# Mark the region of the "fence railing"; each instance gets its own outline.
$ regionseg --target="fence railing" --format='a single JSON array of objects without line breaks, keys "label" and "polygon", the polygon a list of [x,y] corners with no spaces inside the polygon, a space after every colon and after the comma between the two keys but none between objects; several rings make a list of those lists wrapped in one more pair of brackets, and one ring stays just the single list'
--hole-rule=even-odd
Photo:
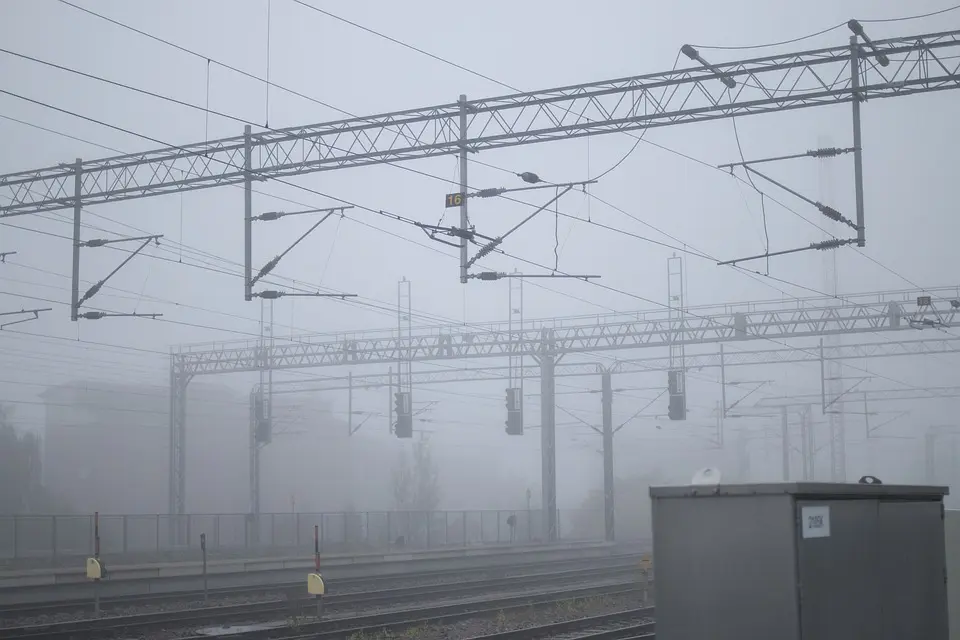
[{"label": "fence railing", "polygon": [[[105,556],[118,555],[143,556],[160,555],[199,549],[200,534],[205,534],[207,548],[211,553],[223,552],[284,549],[313,549],[316,530],[321,553],[377,551],[394,548],[423,549],[484,544],[502,544],[543,541],[541,510],[463,510],[459,511],[381,511],[314,513],[219,514],[155,515],[99,515],[100,553]],[[94,549],[94,515],[15,515],[0,517],[0,559],[40,559],[90,555]],[[603,514],[584,510],[558,510],[558,538],[565,540],[603,539]]]}]

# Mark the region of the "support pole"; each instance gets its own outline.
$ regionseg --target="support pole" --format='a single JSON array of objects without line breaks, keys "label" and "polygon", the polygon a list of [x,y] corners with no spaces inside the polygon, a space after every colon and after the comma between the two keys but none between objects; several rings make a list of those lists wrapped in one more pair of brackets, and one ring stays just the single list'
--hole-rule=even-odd
[{"label": "support pole", "polygon": [[721,410],[721,414],[723,418],[727,417],[726,385],[725,376],[724,346],[722,342],[719,346],[720,371],[721,379],[721,401],[722,405]]},{"label": "support pole", "polygon": [[799,412],[800,424],[800,443],[802,470],[801,476],[804,481],[809,481],[808,455],[810,454],[807,430],[808,426],[805,412],[801,409]]},{"label": "support pole", "polygon": [[185,512],[185,485],[186,457],[185,453],[186,439],[186,392],[190,377],[177,369],[177,355],[171,354],[170,386],[170,427],[169,498],[170,530],[171,544],[182,544],[185,539],[185,531],[181,520]]},{"label": "support pole", "polygon": [[823,338],[820,338],[819,345],[819,357],[821,380],[821,398],[822,414],[826,414],[826,388],[825,371],[824,348]]},{"label": "support pole", "polygon": [[750,465],[751,461],[749,447],[748,449],[749,442],[748,437],[745,432],[741,431],[738,436],[736,445],[737,447],[737,474],[738,482],[747,484],[750,480]]},{"label": "support pole", "polygon": [[925,469],[926,483],[930,485],[936,484],[937,480],[936,473],[935,457],[936,445],[936,433],[929,431],[924,435],[925,447]]},{"label": "support pole", "polygon": [[250,418],[249,463],[250,497],[250,513],[251,517],[249,522],[250,532],[249,538],[255,546],[259,544],[260,487],[260,449],[257,437],[257,427],[258,419],[256,409],[257,396],[262,394],[262,386],[256,386],[251,390],[249,412]]},{"label": "support pole", "polygon": [[804,408],[800,410],[801,428],[801,449],[803,465],[803,481],[814,481],[814,449],[813,426],[811,423],[811,412],[810,408]]},{"label": "support pole", "polygon": [[603,371],[601,379],[602,385],[601,393],[602,401],[602,419],[604,494],[604,518],[605,540],[612,543],[615,539],[615,513],[614,490],[614,465],[613,442],[612,407],[613,400],[611,375],[610,371]]},{"label": "support pole", "polygon": [[788,408],[782,405],[781,410],[782,453],[782,480],[787,483],[790,478],[790,446],[789,431]]},{"label": "support pole", "polygon": [[[172,518],[176,511],[177,501],[178,467],[177,457],[178,453],[178,440],[176,415],[178,410],[177,389],[179,385],[179,378],[176,366],[176,356],[171,353],[170,373],[169,435],[168,486],[168,503],[167,512]],[[168,524],[169,543],[172,545],[175,541],[173,519]],[[158,521],[158,539],[159,537],[159,519]]]},{"label": "support pole", "polygon": [[861,115],[860,74],[859,45],[857,36],[850,37],[851,55],[851,85],[853,97],[852,104],[855,186],[857,238],[857,247],[865,247],[865,234],[863,190],[862,146],[861,131]]},{"label": "support pole", "polygon": [[80,243],[82,200],[82,160],[77,158],[74,165],[75,175],[75,189],[73,231],[72,276],[71,321],[78,321],[79,297]]},{"label": "support pole", "polygon": [[353,435],[354,431],[353,426],[353,394],[352,371],[348,372],[348,435]]},{"label": "support pole", "polygon": [[244,274],[244,297],[246,301],[252,301],[252,180],[252,148],[251,125],[246,125],[244,131],[244,251],[245,255]]},{"label": "support pole", "polygon": [[541,340],[541,442],[542,464],[542,502],[543,536],[547,542],[557,541],[556,453],[555,412],[555,344],[552,329],[543,329]]},{"label": "support pole", "polygon": [[[99,522],[99,512],[94,512],[94,557],[99,564],[100,558],[100,545]],[[95,617],[99,618],[101,613],[100,582],[100,578],[94,579],[94,613]]]},{"label": "support pole", "polygon": [[394,402],[393,379],[393,371],[391,366],[388,370],[388,429],[390,433],[393,433],[393,408]]},{"label": "support pole", "polygon": [[468,242],[466,236],[469,224],[468,211],[468,199],[466,195],[468,187],[467,177],[468,171],[467,149],[466,142],[468,135],[466,95],[460,94],[459,99],[460,106],[459,129],[460,150],[459,155],[459,171],[461,202],[460,207],[460,228],[463,234],[460,239],[460,280],[463,284],[467,283],[468,267]]}]

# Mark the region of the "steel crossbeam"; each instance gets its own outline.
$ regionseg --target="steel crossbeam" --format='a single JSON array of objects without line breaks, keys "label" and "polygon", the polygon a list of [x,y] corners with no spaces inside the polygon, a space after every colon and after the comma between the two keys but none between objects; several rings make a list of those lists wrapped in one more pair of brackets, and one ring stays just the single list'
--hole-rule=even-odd
[{"label": "steel crossbeam", "polygon": [[[960,338],[944,338],[873,342],[824,347],[823,359],[827,361],[853,359],[960,353]],[[387,373],[366,374],[286,381],[275,385],[274,394],[335,391],[354,389],[372,389],[388,387],[394,374]],[[556,365],[554,377],[587,377],[601,374],[605,371],[624,374],[667,371],[670,367],[668,356],[619,360],[606,367],[599,362],[562,362]],[[812,362],[819,362],[820,354],[816,348],[802,349],[792,348],[724,352],[722,366],[727,367]],[[507,380],[511,369],[507,366],[422,370],[412,372],[413,387],[436,384]],[[687,369],[717,368],[721,366],[720,352],[687,355]],[[522,370],[524,378],[540,378],[540,367],[535,365],[525,365]]]},{"label": "steel crossbeam", "polygon": [[[549,334],[556,353],[600,352],[636,348],[664,347],[674,344],[690,345],[753,340],[776,340],[837,334],[895,331],[915,327],[918,317],[896,301],[882,304],[844,304],[837,306],[766,309],[705,316],[685,315],[679,319],[657,316],[630,321],[619,321],[556,327],[551,329],[499,330],[468,332],[459,327],[406,337],[389,336],[358,339],[348,336],[315,340],[308,338],[275,346],[270,360],[272,369],[294,369],[349,365],[393,363],[402,358],[408,361],[432,361],[543,354],[545,338]],[[179,374],[187,376],[261,370],[267,361],[264,348],[256,343],[246,343],[240,346],[178,353],[172,357]],[[954,325],[960,311],[948,302],[937,301],[923,315],[945,326]]]},{"label": "steel crossbeam", "polygon": [[[247,154],[243,135],[82,162],[79,166],[61,165],[0,176],[0,196],[12,202],[0,208],[0,216],[18,215],[242,183],[247,179],[267,179],[351,167],[451,155],[466,147],[470,152],[606,133],[630,131],[841,103],[952,89],[960,87],[960,30],[873,41],[877,50],[847,45],[716,64],[712,68],[690,68],[427,107],[337,121],[254,133]],[[878,65],[878,50],[892,60],[888,68]],[[465,115],[468,136],[460,138],[460,115]],[[720,78],[737,83],[729,90]]]},{"label": "steel crossbeam", "polygon": [[[924,292],[895,291],[849,296],[840,304],[832,306],[824,299],[799,300],[795,304],[763,302],[728,305],[717,314],[698,309],[678,318],[662,313],[639,312],[629,319],[623,313],[600,319],[554,319],[552,327],[523,328],[512,331],[493,325],[487,330],[458,326],[434,327],[402,337],[384,332],[367,338],[353,333],[319,339],[306,337],[296,342],[269,347],[255,342],[202,349],[184,347],[171,355],[170,513],[185,513],[185,487],[186,388],[193,376],[266,369],[291,369],[394,362],[401,357],[412,362],[530,355],[539,361],[542,382],[545,363],[549,364],[549,387],[556,376],[601,372],[596,363],[563,364],[562,358],[568,354],[662,347],[672,344],[700,344],[768,340],[778,343],[788,339],[836,334],[873,333],[954,327],[959,313],[955,289],[937,289]],[[686,368],[819,360],[822,351],[814,348],[789,348],[736,352],[725,354],[690,354],[685,362]],[[846,345],[824,349],[824,358],[875,357],[957,351],[958,341],[944,339]],[[623,361],[605,369],[615,373],[669,366],[666,356],[658,364],[656,359]],[[911,312],[906,301],[913,299],[918,306]],[[484,379],[481,372],[471,379]]]},{"label": "steel crossbeam", "polygon": [[[960,386],[941,386],[918,389],[872,389],[852,392],[846,397],[842,396],[832,400],[832,404],[855,403],[863,403],[864,401],[877,402],[950,398],[960,397]],[[757,401],[755,406],[761,408],[789,405],[816,404],[821,398],[821,394],[803,394],[799,395],[778,397],[771,396],[763,398]]]}]

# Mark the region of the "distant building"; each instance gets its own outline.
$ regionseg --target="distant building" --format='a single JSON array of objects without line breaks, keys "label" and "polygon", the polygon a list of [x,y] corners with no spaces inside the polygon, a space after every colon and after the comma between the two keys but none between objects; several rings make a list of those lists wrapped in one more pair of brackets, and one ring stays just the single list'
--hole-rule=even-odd
[{"label": "distant building", "polygon": [[[45,404],[43,461],[45,485],[79,512],[147,514],[168,512],[169,421],[169,390],[156,386],[75,381],[67,384],[49,387],[40,395]],[[188,390],[187,511],[246,511],[247,475],[248,411],[245,398],[222,387],[192,383]]]},{"label": "distant building", "polygon": [[45,401],[44,456],[45,482],[50,490],[61,496],[79,512],[140,513],[156,512],[165,503],[166,483],[162,482],[167,466],[167,412],[169,403],[160,387],[96,383],[74,382],[49,388],[39,395]]}]

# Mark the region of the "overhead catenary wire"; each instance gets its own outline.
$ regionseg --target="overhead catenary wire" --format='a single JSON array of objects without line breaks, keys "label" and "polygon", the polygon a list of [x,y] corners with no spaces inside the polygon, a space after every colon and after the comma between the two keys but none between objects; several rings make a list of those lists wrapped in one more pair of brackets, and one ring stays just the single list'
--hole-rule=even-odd
[{"label": "overhead catenary wire", "polygon": [[[882,375],[840,360],[840,365],[881,378],[910,389],[919,390],[920,388],[888,376]],[[589,281],[589,284],[614,291],[650,303],[666,308],[670,306],[639,295],[626,292],[604,284],[600,282]],[[766,336],[758,336],[755,340],[766,341],[797,351],[811,353],[808,348],[794,346],[780,340]],[[510,256],[513,258],[540,268],[550,269],[544,265],[516,256]],[[683,313],[702,320],[707,320],[707,317],[691,312],[687,309],[683,309]],[[562,275],[574,277],[561,271],[557,271]]]},{"label": "overhead catenary wire", "polygon": [[[516,92],[521,93],[520,89],[457,63],[447,58],[429,52],[380,32],[317,7],[302,0],[292,0],[298,4],[334,19],[379,37],[475,76],[489,81]],[[646,129],[638,135],[628,131],[620,132],[636,140],[636,144],[610,169],[602,174],[605,175],[617,167],[632,154],[636,147],[641,141],[667,152],[692,161],[718,171],[718,168],[690,155],[650,141],[645,139]],[[808,223],[819,228],[815,223],[785,205],[775,198],[770,197],[771,200]],[[679,51],[674,64],[674,70],[679,59]],[[733,174],[737,180],[744,181],[739,176]],[[829,30],[845,25],[845,22]],[[590,121],[586,116],[582,116],[585,120]]]},{"label": "overhead catenary wire", "polygon": [[[30,126],[59,135],[64,135],[70,138],[105,148],[113,151],[123,153],[118,150],[110,147],[106,147],[90,141],[67,134],[51,129],[20,120],[11,118],[13,120],[17,122],[25,125]],[[405,167],[400,167],[425,176],[436,179],[445,180],[445,179],[430,174]],[[368,207],[360,207],[369,211],[390,217],[390,214],[387,214],[381,210],[374,210]],[[292,202],[295,202],[282,197],[271,194],[262,194],[268,197],[275,198]],[[203,109],[201,107],[180,101],[174,101],[179,104],[183,104],[194,108]],[[147,92],[151,95],[160,99],[166,99],[165,97],[158,94],[151,92]],[[550,291],[555,291],[548,287],[537,285],[541,288]],[[100,79],[96,76],[92,76],[91,74],[83,74],[94,79]],[[70,69],[57,65],[57,66],[69,71]],[[232,117],[225,114],[219,114],[225,117]],[[140,135],[138,134],[128,132],[126,133],[131,133],[131,135]],[[291,186],[295,186],[299,188],[301,185],[289,185]],[[309,206],[302,203],[296,203],[305,206]],[[98,216],[109,220],[111,220],[103,216]],[[283,181],[279,181],[285,184],[290,184]],[[348,218],[350,221],[356,221],[354,220]],[[186,246],[181,244],[181,247]],[[104,126],[110,126],[105,124],[104,124]],[[145,136],[138,136],[141,137],[147,137]],[[399,216],[397,219],[401,219]],[[406,221],[405,219],[400,221]],[[124,224],[122,223],[117,223],[118,224]],[[413,243],[416,244],[421,244],[419,243]],[[419,245],[422,246],[427,246],[425,245]]]},{"label": "overhead catenary wire", "polygon": [[[865,369],[851,365],[844,362],[840,365],[850,367],[859,371],[870,373],[876,377],[880,377],[894,383],[908,388],[915,389],[915,388],[903,382],[890,377],[881,375],[874,372],[870,372]],[[804,351],[806,350],[800,347],[795,347],[771,338],[762,338],[791,349]],[[659,304],[659,303],[641,296],[633,295],[638,299],[655,304]],[[177,324],[185,324],[189,326],[198,326],[202,328],[210,328],[200,325],[196,325],[192,323],[184,323],[175,321],[171,321]],[[40,298],[35,298],[37,299],[49,302],[60,303],[58,301]],[[696,314],[688,311],[686,312],[695,317],[701,317]],[[530,261],[520,258],[515,258],[523,262],[530,262]],[[707,380],[710,382],[716,382],[712,380]],[[249,334],[253,336],[258,334]],[[603,288],[611,288],[606,286]],[[6,292],[0,292],[1,293],[8,293]]]},{"label": "overhead catenary wire", "polygon": [[[292,186],[348,204],[352,206],[378,214],[385,217],[410,224],[416,225],[415,221],[406,217],[380,210],[350,202],[349,201],[324,194],[300,185],[293,184],[283,180],[276,181]],[[100,125],[105,127],[118,129],[127,134],[148,139],[159,144],[166,144],[148,135],[138,133],[121,127],[116,127],[108,123],[98,120],[89,118],[65,109],[30,99],[26,98],[28,101],[37,102],[43,106],[46,106],[55,110],[61,111],[82,119],[86,119],[91,120]],[[410,171],[433,178],[442,180],[446,179],[415,170]],[[534,206],[519,200],[508,198],[514,201],[529,206]],[[18,95],[11,92],[6,92],[19,97]],[[1,88],[0,93],[5,92]],[[679,248],[673,248],[679,250],[684,250]],[[202,108],[194,105],[195,108]],[[603,226],[598,223],[597,226]],[[634,236],[643,239],[639,236]],[[8,226],[13,226],[8,224]]]},{"label": "overhead catenary wire", "polygon": [[[811,39],[847,27],[847,22],[845,21],[826,28],[794,38],[762,44],[742,45],[710,45],[694,44],[690,45],[700,49],[738,51],[774,48]],[[943,9],[922,14],[883,19],[857,19],[862,23],[892,23],[927,18],[960,9],[960,5],[954,5]]]},{"label": "overhead catenary wire", "polygon": [[[444,180],[444,179],[434,175],[423,172],[402,165],[398,165],[391,163],[387,163],[392,166],[430,177],[436,179]],[[818,226],[814,223],[798,213],[794,210],[780,202],[774,198],[770,199],[775,202],[784,208],[800,218],[822,230],[824,230]],[[466,69],[459,65],[443,58],[438,57],[423,51],[416,47],[411,47],[410,48],[417,51],[425,54],[452,65],[457,68],[461,68],[471,72],[477,75],[476,73]],[[677,152],[673,150],[654,143],[654,145],[672,153],[676,153],[681,156],[693,160],[711,168],[715,169],[717,168],[713,166],[681,153]],[[129,28],[138,33],[145,34],[142,31],[135,29],[111,19],[105,17],[99,14],[85,10],[87,13],[91,13],[96,16],[107,20],[115,24]],[[161,96],[153,92],[146,91],[131,87],[120,82],[120,86],[124,86],[131,89],[131,90],[144,92],[151,96],[160,98],[161,99],[166,99],[166,96]],[[602,175],[605,175],[620,165],[636,148],[636,143],[633,148],[619,161]],[[171,46],[173,46],[181,50],[187,51],[193,55],[200,57],[202,57],[201,54],[191,51],[162,39],[158,39],[162,42]],[[91,74],[83,74],[83,72],[79,72],[82,74],[92,78],[102,80],[109,83],[113,84],[117,84],[115,82],[100,78]],[[185,106],[189,106],[198,109],[203,109],[197,105],[192,105],[183,101],[173,101]],[[399,42],[380,33],[372,30],[368,30],[372,33],[381,37],[385,37],[393,42]],[[509,172],[510,171],[487,163],[479,162],[486,166],[495,168],[500,170]],[[639,144],[639,141],[643,139],[643,135],[647,132],[644,131],[640,136],[629,134],[637,140],[637,144]],[[222,114],[218,113],[218,115],[222,115],[224,117],[235,119],[240,121],[247,122],[245,120],[233,117],[226,114]],[[74,70],[61,66],[63,65],[53,65],[64,70],[68,71],[72,71]],[[345,21],[350,24],[359,28],[363,28],[362,26],[357,24],[350,21]],[[677,60],[679,60],[679,51],[676,57],[674,65],[674,69],[676,66]],[[528,206],[535,206],[527,203],[520,201],[514,200]],[[333,15],[325,11],[320,12],[330,15],[339,19],[339,17]],[[752,185],[759,193],[763,194],[763,192],[757,189],[755,185]],[[681,249],[672,247],[674,250],[685,251],[685,249]],[[72,6],[76,6],[63,0],[65,4]],[[337,109],[340,111],[349,115],[353,115],[345,111]],[[47,64],[43,61],[36,60],[43,64]],[[309,5],[303,5],[306,6],[316,9],[316,8]],[[268,80],[260,79],[260,80],[265,82],[269,82]],[[735,176],[739,180],[743,181],[739,176]],[[385,213],[381,210],[379,213],[382,215]],[[281,183],[285,183],[284,181],[280,181]],[[641,239],[650,240],[643,238],[639,238]],[[580,219],[575,217],[574,217],[574,219]],[[294,186],[300,186],[298,185],[291,185]],[[502,86],[508,86],[507,84]]]},{"label": "overhead catenary wire", "polygon": [[[354,22],[300,0],[294,0],[298,4],[360,29],[431,58],[514,91],[520,91],[519,89],[459,64],[441,56],[436,55],[387,35]],[[201,54],[108,17],[78,6],[65,0],[59,0],[64,4],[68,5],[121,27],[128,29],[182,51],[198,57],[203,58]],[[347,111],[332,106],[284,87],[270,83],[269,78],[260,78],[254,75],[218,61],[223,66],[234,71],[289,92],[334,109],[351,117],[357,117]],[[951,11],[960,7],[956,6],[924,14],[887,19],[869,20],[862,20],[862,22],[893,22],[923,18]],[[657,147],[715,169],[715,167],[690,156],[655,143],[650,143]],[[769,199],[811,224],[816,225],[780,202],[774,198]],[[643,137],[644,132],[639,136],[626,131],[626,134],[637,139],[637,145]],[[841,23],[822,32],[826,32],[841,27],[847,23]],[[632,148],[613,168],[617,166],[633,152]],[[804,39],[820,34],[816,33],[799,39]],[[757,190],[763,195],[763,191]],[[738,181],[742,179],[737,176]]]},{"label": "overhead catenary wire", "polygon": [[[462,66],[445,58],[431,54],[417,47],[412,46],[373,30],[369,29],[351,21],[343,19],[330,12],[323,10],[309,4],[300,2],[303,6],[313,9],[331,17],[337,19],[381,37],[445,63],[479,77],[489,80],[512,90],[519,91],[520,90]],[[143,31],[97,13],[77,6],[65,0],[59,0],[65,4],[82,10],[85,12],[148,37],[200,58],[205,57],[200,54],[164,39],[155,37]],[[716,167],[685,154],[655,143],[650,142],[644,139],[646,131],[638,135],[627,132],[623,132],[627,135],[635,139],[637,143],[617,163],[601,175],[605,175],[616,168],[633,153],[640,141],[643,141],[663,150],[697,162],[712,169],[716,169]],[[269,86],[274,86],[302,97],[305,97],[317,103],[334,109],[339,112],[352,117],[358,117],[358,116],[340,108],[333,107],[327,103],[310,98],[298,92],[293,91],[281,86],[270,83],[268,79],[264,79],[248,73],[239,70],[232,66],[221,63],[224,67],[258,80],[262,82],[267,82]],[[402,165],[391,163],[387,163],[388,165],[417,173],[423,173]],[[510,173],[516,173],[505,169],[482,162],[477,163]],[[195,105],[191,105],[183,101],[175,101],[185,106],[192,106],[195,108],[200,108]],[[150,91],[146,93],[165,100],[165,96],[159,96]],[[217,114],[225,117],[245,121],[225,114]],[[788,210],[792,211],[774,198],[773,200]],[[679,51],[674,63],[674,69],[679,59]],[[112,84],[118,84],[111,81],[106,81]],[[138,91],[136,88],[128,87],[133,90]],[[475,161],[471,157],[467,161]],[[743,180],[738,175],[736,179]],[[800,216],[795,211],[794,214]]]},{"label": "overhead catenary wire", "polygon": [[[648,302],[650,302],[656,305],[665,307],[669,309],[669,305],[664,305],[655,301],[619,289],[598,283],[594,282],[589,283],[595,286],[599,286],[605,289],[624,295]],[[523,262],[537,266],[542,269],[546,271],[550,271],[550,268],[544,265],[514,256],[511,255],[499,249],[498,252],[511,257],[519,260]],[[142,134],[138,134],[134,132],[123,129],[123,131],[132,135],[142,137],[150,138]],[[406,220],[403,216],[392,214],[396,219],[401,220]],[[772,342],[786,346],[790,349],[789,345],[785,345],[785,343],[780,342],[770,339]],[[372,210],[371,208],[361,205],[354,205],[367,210]],[[900,384],[906,384],[895,380],[891,378],[887,378],[891,381]],[[116,128],[109,124],[105,123],[100,123],[107,127]],[[569,277],[572,275],[557,271],[562,275]],[[164,144],[162,141],[152,140],[160,144]],[[345,200],[339,200],[342,202],[350,202]],[[382,214],[384,212],[380,211],[378,212]],[[4,92],[1,88],[0,92]],[[53,107],[59,110],[59,108]],[[845,364],[844,362],[845,366],[850,366]]]},{"label": "overhead catenary wire", "polygon": [[[382,210],[377,210],[377,214],[378,213],[382,215],[385,215],[394,219],[401,220],[399,221],[411,222],[410,220],[396,214],[388,214]],[[159,144],[163,144],[163,142],[162,141],[158,141],[145,135],[134,132],[124,129],[121,128],[121,130],[128,134],[133,135],[140,137],[145,137],[145,138],[153,140],[159,143]],[[114,128],[118,128],[111,125],[108,123],[103,123],[99,121],[97,121],[98,123],[108,127]],[[416,172],[418,173],[439,179],[443,179],[436,176],[433,176],[429,174],[425,174],[424,172]],[[365,209],[369,211],[375,211],[369,207],[365,207],[361,205],[357,205],[361,208]],[[296,186],[302,188],[303,188],[309,191],[313,191],[314,190],[307,189],[304,187],[300,187],[300,185],[293,185],[291,186]],[[518,202],[523,202],[511,198],[507,198],[513,200],[514,200]],[[201,108],[202,110],[202,107],[197,107],[196,105],[192,105],[196,108]],[[52,107],[52,108],[60,110],[58,107]],[[345,202],[349,202],[344,200],[340,199],[340,201]],[[73,115],[78,115],[71,112],[67,112],[72,114]],[[86,118],[83,116],[79,116],[77,117]],[[530,203],[522,203],[524,204],[528,204]],[[319,194],[322,195],[327,195],[325,194]],[[285,181],[281,181],[279,182],[283,182]],[[578,219],[580,218],[576,218],[574,219]],[[616,231],[620,231],[622,230],[618,230]],[[325,196],[328,197],[330,196]]]},{"label": "overhead catenary wire", "polygon": [[[296,3],[384,39],[476,76],[517,92],[522,92],[518,88],[481,73],[438,55],[431,53],[370,28],[317,7],[301,0],[292,0]],[[866,23],[898,22],[919,19],[938,15],[960,9],[960,5],[954,5],[941,10],[920,14],[884,19],[865,19],[859,21]],[[720,169],[694,157],[644,139],[642,133],[638,136],[629,132],[623,132],[637,140],[637,145],[641,140],[661,149],[715,170]],[[796,42],[818,36],[846,26],[846,21],[818,32],[795,39],[764,45],[753,45],[746,47],[731,47],[749,49],[767,47]],[[783,208],[829,235],[834,239],[839,239],[813,222],[751,184],[754,189]],[[618,166],[633,152],[632,148],[614,167]],[[860,250],[854,247],[855,252],[865,256]],[[739,181],[744,179],[735,176]],[[872,261],[877,262],[872,258],[868,258]]]}]

